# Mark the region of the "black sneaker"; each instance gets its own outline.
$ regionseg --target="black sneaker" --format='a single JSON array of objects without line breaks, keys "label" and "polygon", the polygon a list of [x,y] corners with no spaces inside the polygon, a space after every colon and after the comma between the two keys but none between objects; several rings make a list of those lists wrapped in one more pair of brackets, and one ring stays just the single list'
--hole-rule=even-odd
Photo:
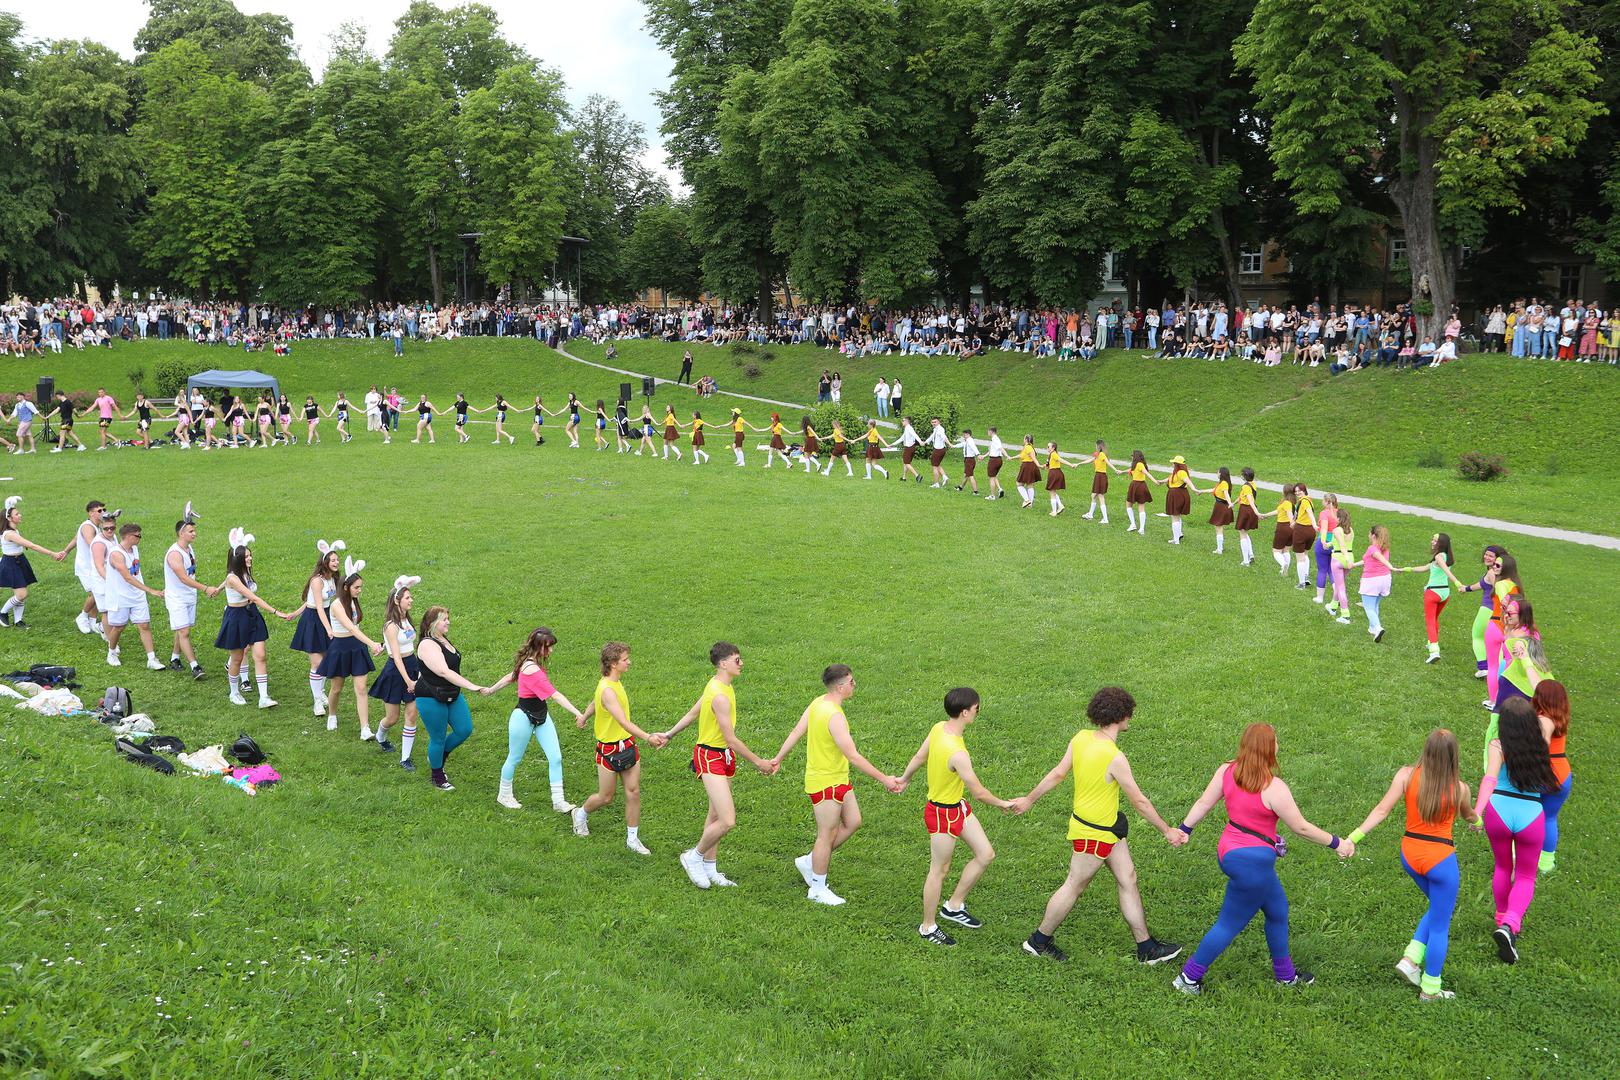
[{"label": "black sneaker", "polygon": [[1037,943],[1032,937],[1022,942],[1022,947],[1025,952],[1033,956],[1043,956],[1060,963],[1066,961],[1066,954],[1056,946],[1055,941],[1049,939],[1042,943]]},{"label": "black sneaker", "polygon": [[194,679],[199,681],[205,678],[206,674],[205,670],[200,665],[191,667],[191,674]]},{"label": "black sneaker", "polygon": [[171,657],[168,666],[171,670],[179,671],[184,670],[184,666],[180,658],[176,656],[177,657]]},{"label": "black sneaker", "polygon": [[402,770],[411,773],[417,771],[414,762],[408,759],[399,762]]},{"label": "black sneaker", "polygon": [[1314,984],[1314,974],[1305,970],[1296,970],[1295,976],[1289,980],[1277,980],[1277,985],[1281,987],[1294,988],[1303,988]]},{"label": "black sneaker", "polygon": [[0,626],[11,626],[11,618],[8,612],[0,612]]},{"label": "black sneaker", "polygon": [[959,909],[953,910],[946,906],[942,906],[938,917],[968,928],[976,929],[982,927],[982,922],[968,912],[965,906]]},{"label": "black sneaker", "polygon": [[1183,950],[1183,945],[1160,941],[1151,937],[1137,945],[1137,958],[1139,963],[1153,965],[1176,958]]},{"label": "black sneaker", "polygon": [[432,783],[434,787],[442,791],[451,791],[455,790],[453,784],[449,781],[447,776],[442,774],[432,779]]},{"label": "black sneaker", "polygon": [[1498,925],[1492,934],[1496,943],[1499,959],[1503,962],[1509,964],[1517,963],[1518,955],[1516,944],[1516,934],[1505,925]]},{"label": "black sneaker", "polygon": [[1374,642],[1377,643],[1381,642],[1386,632],[1385,628],[1380,628],[1373,638]]},{"label": "black sneaker", "polygon": [[25,621],[15,619],[11,619],[10,624],[11,628],[28,631],[29,627]]},{"label": "black sneaker", "polygon": [[395,749],[394,744],[379,734],[375,741],[377,748],[384,752],[391,752]]},{"label": "black sneaker", "polygon": [[924,934],[919,929],[919,933],[923,941],[933,944],[945,946],[952,946],[956,944],[955,939],[951,937],[941,928],[936,925],[935,930]]}]

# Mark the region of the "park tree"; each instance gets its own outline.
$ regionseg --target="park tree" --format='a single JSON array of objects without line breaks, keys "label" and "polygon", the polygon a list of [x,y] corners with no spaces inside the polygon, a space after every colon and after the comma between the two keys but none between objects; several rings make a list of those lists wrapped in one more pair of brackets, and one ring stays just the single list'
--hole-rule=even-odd
[{"label": "park tree", "polygon": [[701,253],[692,233],[690,208],[668,200],[649,204],[640,209],[625,245],[624,254],[627,281],[632,290],[659,289],[666,304],[670,298],[696,299],[702,291],[702,268]]},{"label": "park tree", "polygon": [[363,30],[351,25],[334,37],[330,57],[313,100],[314,123],[327,125],[351,159],[344,176],[353,200],[348,209],[367,251],[367,294],[377,298],[391,296],[400,260],[400,231],[396,224],[402,197],[398,164],[402,157],[389,75],[378,58],[367,49]]},{"label": "park tree", "polygon": [[1329,6],[1309,0],[1258,0],[1249,28],[1234,48],[1241,68],[1253,75],[1258,103],[1271,119],[1270,150],[1279,176],[1301,213],[1332,216],[1349,197],[1350,175],[1374,166],[1403,226],[1421,333],[1434,333],[1454,303],[1457,246],[1480,239],[1488,210],[1523,206],[1519,184],[1531,166],[1572,152],[1601,108],[1593,99],[1599,55],[1593,40],[1566,25],[1567,5],[1557,0],[1352,0]]},{"label": "park tree", "polygon": [[270,129],[275,116],[268,91],[256,84],[215,68],[197,42],[183,37],[147,58],[139,69],[143,94],[133,135],[139,145],[148,190],[143,214],[133,231],[150,279],[193,296],[249,295],[254,254],[254,230],[247,197],[247,167]]},{"label": "park tree", "polygon": [[189,40],[198,46],[218,70],[269,89],[279,78],[307,70],[294,52],[292,22],[284,16],[268,13],[245,15],[229,0],[147,0],[149,18],[135,36],[134,44],[139,53],[137,64],[142,64],[176,41]]},{"label": "park tree", "polygon": [[469,220],[479,236],[480,267],[491,281],[519,283],[545,279],[559,247],[565,213],[565,184],[574,147],[562,125],[566,112],[560,79],[552,72],[532,63],[511,66],[497,74],[492,85],[468,92],[457,117],[456,132],[466,179]]},{"label": "park tree", "polygon": [[623,297],[630,290],[624,248],[640,210],[647,206],[669,200],[668,182],[642,162],[647,149],[644,129],[629,117],[615,100],[593,94],[571,116],[570,130],[574,150],[568,160],[566,233],[588,241],[580,254],[579,270],[581,294],[589,302]]}]

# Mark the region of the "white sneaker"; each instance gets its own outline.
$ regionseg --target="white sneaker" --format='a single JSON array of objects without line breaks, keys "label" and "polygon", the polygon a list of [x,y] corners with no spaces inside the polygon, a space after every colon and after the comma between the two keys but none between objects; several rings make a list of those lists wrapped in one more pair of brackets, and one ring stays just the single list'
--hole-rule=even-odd
[{"label": "white sneaker", "polygon": [[715,869],[708,879],[711,884],[716,887],[736,887],[737,883],[729,879],[723,874]]},{"label": "white sneaker", "polygon": [[626,845],[629,850],[641,855],[651,855],[650,851],[638,838],[632,837],[627,837]]},{"label": "white sneaker", "polygon": [[571,813],[573,831],[576,836],[586,837],[590,835],[588,824],[588,815],[582,806],[575,806]]},{"label": "white sneaker", "polygon": [[553,796],[552,807],[555,812],[562,813],[571,813],[575,808],[574,804],[569,803],[566,799],[559,799]]},{"label": "white sneaker", "polygon": [[510,792],[506,791],[502,791],[498,795],[496,800],[499,805],[506,808],[516,810],[522,809],[522,804],[518,802]]},{"label": "white sneaker", "polygon": [[338,727],[338,719],[335,715],[328,717],[326,727],[327,731],[336,731]]},{"label": "white sneaker", "polygon": [[829,887],[823,886],[819,888],[811,888],[806,897],[813,902],[829,906],[839,906],[844,904],[845,900],[831,891]]},{"label": "white sneaker", "polygon": [[678,860],[689,879],[695,886],[701,889],[707,889],[712,885],[706,874],[701,857],[695,849],[690,849],[680,853]]},{"label": "white sneaker", "polygon": [[234,705],[244,706],[248,703],[243,696],[233,690],[229,696],[229,700]]},{"label": "white sneaker", "polygon": [[[96,626],[82,610],[75,618],[75,625],[81,634],[90,634],[96,632]],[[1482,672],[1480,677],[1484,677]]]},{"label": "white sneaker", "polygon": [[1422,970],[1406,956],[1402,956],[1395,966],[1396,971],[1414,986],[1421,987]]},{"label": "white sneaker", "polygon": [[313,715],[318,717],[325,716],[327,711],[325,699],[322,698],[313,702]]},{"label": "white sneaker", "polygon": [[115,651],[109,649],[106,655],[106,661],[109,666],[117,667],[121,666],[121,661]]},{"label": "white sneaker", "polygon": [[276,707],[279,703],[265,695],[261,694],[258,701],[258,707],[262,710]]},{"label": "white sneaker", "polygon": [[146,667],[150,670],[167,670],[166,665],[160,661],[153,658],[147,658]]},{"label": "white sneaker", "polygon": [[812,854],[808,853],[795,859],[794,864],[808,888],[811,884],[813,872],[812,865]]}]

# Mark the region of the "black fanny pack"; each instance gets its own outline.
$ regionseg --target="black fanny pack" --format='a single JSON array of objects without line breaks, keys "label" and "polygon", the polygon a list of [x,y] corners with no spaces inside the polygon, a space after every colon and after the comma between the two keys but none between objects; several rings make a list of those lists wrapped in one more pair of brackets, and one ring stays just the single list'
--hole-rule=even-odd
[{"label": "black fanny pack", "polygon": [[1089,828],[1113,834],[1120,840],[1126,839],[1128,832],[1128,820],[1121,811],[1112,825],[1102,825],[1085,820],[1077,814],[1072,814],[1074,820]]},{"label": "black fanny pack", "polygon": [[548,706],[545,699],[520,697],[517,700],[517,706],[528,718],[535,727],[547,722],[549,718]]},{"label": "black fanny pack", "polygon": [[418,681],[418,697],[425,686],[428,695],[431,699],[441,704],[448,705],[454,703],[461,693],[460,688],[452,684],[439,682],[425,678]]},{"label": "black fanny pack", "polygon": [[1271,836],[1236,822],[1229,817],[1228,822],[1234,829],[1263,841],[1275,850],[1279,858],[1285,856],[1287,852],[1286,844],[1279,837]]},{"label": "black fanny pack", "polygon": [[621,773],[626,771],[637,763],[638,757],[636,748],[633,743],[627,743],[614,751],[602,754],[603,759],[609,768],[616,773]]}]

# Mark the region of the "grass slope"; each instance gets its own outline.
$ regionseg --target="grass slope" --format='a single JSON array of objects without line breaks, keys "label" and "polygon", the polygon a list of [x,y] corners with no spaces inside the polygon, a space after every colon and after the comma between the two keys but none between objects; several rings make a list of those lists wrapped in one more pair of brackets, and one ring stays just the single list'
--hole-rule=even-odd
[{"label": "grass slope", "polygon": [[[165,730],[196,746],[253,731],[288,781],[252,800],[215,781],[157,776],[116,761],[98,727],[73,719],[0,724],[0,829],[9,863],[0,898],[0,1073],[147,1076],[595,1075],[860,1076],[1158,1075],[1201,1069],[1400,1075],[1599,1073],[1612,1026],[1616,869],[1613,827],[1616,676],[1609,637],[1617,590],[1610,553],[1547,541],[1515,541],[1557,671],[1575,695],[1577,795],[1565,809],[1560,871],[1541,883],[1516,968],[1502,968],[1490,947],[1489,851],[1481,837],[1462,834],[1463,888],[1446,975],[1459,1000],[1425,1009],[1390,969],[1422,908],[1398,861],[1398,826],[1386,823],[1348,865],[1301,841],[1285,863],[1296,958],[1320,979],[1307,994],[1277,994],[1256,926],[1220,960],[1200,1001],[1173,994],[1169,971],[1137,968],[1108,882],[1099,880],[1058,935],[1072,962],[1040,966],[1017,950],[1066,866],[1067,785],[1021,820],[983,812],[999,857],[973,897],[984,926],[949,952],[924,949],[914,935],[926,851],[917,786],[898,798],[859,783],[867,825],[835,859],[833,883],[851,902],[833,911],[808,905],[789,861],[810,843],[800,750],[776,779],[738,775],[740,823],[721,855],[739,890],[694,891],[674,861],[702,824],[702,791],[686,766],[691,734],[645,765],[643,832],[652,860],[625,851],[617,808],[596,815],[587,841],[546,808],[543,758],[533,749],[518,773],[519,813],[493,804],[511,697],[473,701],[474,737],[449,763],[458,791],[444,796],[356,741],[351,699],[338,735],[308,716],[302,662],[285,623],[271,628],[273,713],[230,708],[218,675],[202,683],[128,664],[115,675]],[[977,685],[987,707],[968,737],[982,779],[1003,796],[1028,790],[1058,758],[1095,686],[1117,681],[1137,694],[1139,720],[1123,742],[1138,778],[1166,815],[1180,815],[1251,719],[1279,723],[1284,767],[1308,816],[1341,833],[1353,827],[1434,725],[1458,731],[1472,783],[1484,722],[1466,636],[1473,609],[1461,600],[1445,613],[1443,662],[1424,667],[1417,579],[1398,579],[1384,646],[1337,625],[1273,574],[1209,556],[1205,528],[1171,549],[1162,518],[1147,539],[920,488],[714,465],[703,469],[546,446],[456,446],[443,419],[439,446],[356,444],[273,450],[10,458],[34,538],[64,542],[88,493],[118,501],[146,527],[149,564],[186,497],[204,513],[203,574],[219,575],[226,528],[241,522],[257,534],[258,577],[279,604],[294,603],[317,536],[341,536],[369,563],[366,623],[375,632],[387,583],[398,573],[423,574],[418,603],[450,602],[469,674],[493,680],[532,624],[549,623],[562,640],[551,674],[576,703],[590,693],[599,643],[619,637],[635,650],[628,685],[638,719],[667,727],[701,690],[711,640],[737,640],[748,661],[738,690],[743,737],[773,750],[834,660],[852,663],[860,686],[849,713],[864,752],[897,771],[935,720],[946,687]],[[605,395],[614,381],[545,353],[506,346],[423,350],[355,374],[354,352],[304,348],[288,367],[317,385],[424,384],[438,399],[534,384]],[[1190,947],[1215,917],[1224,883],[1212,857],[1219,813],[1186,851],[1172,851],[1138,820],[1132,839],[1153,930]],[[0,665],[59,659],[79,666],[90,691],[114,680],[98,650],[69,627],[79,596],[67,569],[41,565],[27,636],[0,631]],[[565,728],[568,793],[582,797],[593,780],[589,738]],[[1428,525],[1392,516],[1397,562],[1420,558]],[[1494,538],[1465,528],[1453,533],[1465,554]],[[203,604],[200,637],[217,627],[217,600]]]}]

